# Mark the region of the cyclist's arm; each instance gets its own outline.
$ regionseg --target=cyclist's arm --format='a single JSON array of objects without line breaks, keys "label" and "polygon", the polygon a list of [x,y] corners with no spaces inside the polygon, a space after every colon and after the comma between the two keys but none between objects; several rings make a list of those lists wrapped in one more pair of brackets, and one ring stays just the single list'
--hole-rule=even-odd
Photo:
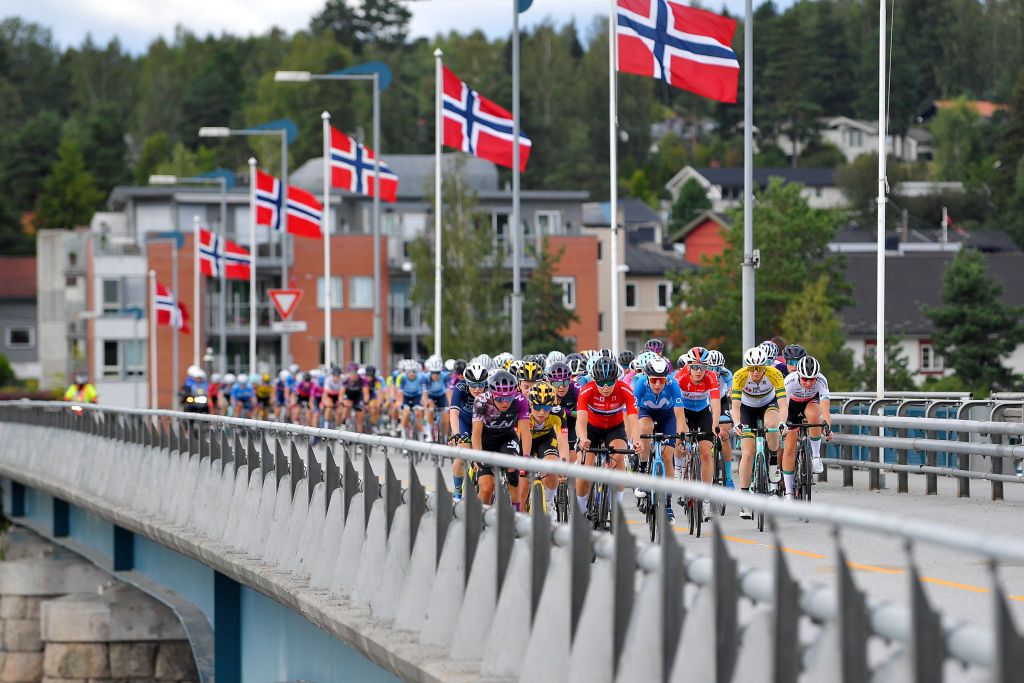
[{"label": "cyclist's arm", "polygon": [[686,421],[684,408],[678,406],[673,408],[676,420],[677,430],[682,433],[688,432],[688,429]]},{"label": "cyclist's arm", "polygon": [[528,414],[527,417],[518,421],[518,431],[520,435],[524,456],[529,456],[532,449],[532,437],[531,420]]},{"label": "cyclist's arm", "polygon": [[474,420],[472,424],[471,441],[472,448],[475,450],[482,450],[482,441],[483,425],[482,421]]},{"label": "cyclist's arm", "polygon": [[564,461],[570,461],[567,429],[562,429],[557,432],[556,438],[560,459]]},{"label": "cyclist's arm", "polygon": [[589,413],[585,410],[578,410],[577,414],[576,431],[577,439],[580,447],[584,449],[589,447],[589,439],[587,439],[587,429]]},{"label": "cyclist's arm", "polygon": [[734,397],[731,403],[732,407],[731,410],[733,416],[734,428],[738,433],[742,425],[740,424],[741,410],[741,401]]},{"label": "cyclist's arm", "polygon": [[712,415],[712,434],[716,434],[720,423],[721,411],[721,401],[717,399],[710,400],[710,404]]},{"label": "cyclist's arm", "polygon": [[828,426],[831,431],[830,398],[820,398],[819,403],[820,421]]},{"label": "cyclist's arm", "polygon": [[626,413],[625,420],[626,432],[634,448],[639,449],[641,445],[638,417],[636,413]]},{"label": "cyclist's arm", "polygon": [[456,435],[460,433],[460,423],[459,425],[460,409],[456,406],[450,406],[448,410],[449,422],[451,433]]}]

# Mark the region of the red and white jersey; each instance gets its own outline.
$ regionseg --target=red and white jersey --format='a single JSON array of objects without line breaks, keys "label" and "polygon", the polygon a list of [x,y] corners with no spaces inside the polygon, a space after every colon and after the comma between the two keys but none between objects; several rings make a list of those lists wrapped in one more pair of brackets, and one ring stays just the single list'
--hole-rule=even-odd
[{"label": "red and white jersey", "polygon": [[795,371],[790,373],[786,376],[784,385],[786,393],[788,399],[800,403],[804,403],[816,400],[829,400],[829,392],[827,380],[823,374],[819,373],[815,379],[815,383],[809,386],[803,384],[800,380],[798,372]]},{"label": "red and white jersey", "polygon": [[623,423],[625,414],[636,415],[638,411],[634,394],[628,385],[621,380],[617,380],[611,395],[602,396],[598,389],[596,382],[592,381],[580,390],[577,405],[577,413],[588,412],[588,424],[604,429],[614,427]]}]

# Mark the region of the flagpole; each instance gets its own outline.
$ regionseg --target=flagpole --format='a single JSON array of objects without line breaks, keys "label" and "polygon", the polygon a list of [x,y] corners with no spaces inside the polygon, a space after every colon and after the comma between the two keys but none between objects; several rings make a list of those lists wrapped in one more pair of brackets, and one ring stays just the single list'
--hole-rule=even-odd
[{"label": "flagpole", "polygon": [[249,282],[250,287],[249,296],[249,356],[250,376],[254,378],[257,372],[256,343],[257,314],[256,277],[257,260],[256,227],[257,220],[256,215],[256,170],[257,160],[251,156],[248,161],[250,177],[249,197],[250,203],[249,210],[250,244],[251,256]]},{"label": "flagpole", "polygon": [[755,265],[753,255],[753,84],[753,0],[745,0],[744,36],[744,172],[743,229],[744,255],[742,267],[742,350],[755,346]]},{"label": "flagpole", "polygon": [[[282,288],[290,288],[289,277],[289,246],[290,236],[288,230],[288,178],[289,174],[288,161],[288,133],[286,129],[281,129],[281,189],[280,224],[282,265]],[[290,363],[290,336],[288,332],[281,332],[281,367],[285,369]]]},{"label": "flagpole", "polygon": [[[435,206],[434,210],[435,224],[434,330],[434,346],[433,353],[440,356],[441,352],[442,298],[442,185],[442,159],[441,154],[443,130],[442,103],[443,80],[442,65],[442,53],[441,49],[435,49]],[[415,357],[417,351],[413,348],[411,356]]]},{"label": "flagpole", "polygon": [[[220,330],[219,348],[220,352],[220,373],[227,373],[226,332],[227,317],[226,312],[227,301],[225,269],[222,265],[219,269],[220,281],[219,286],[219,298],[220,310],[219,314]],[[219,178],[221,186],[220,209],[220,232],[222,239],[227,240],[227,179],[222,176]],[[211,247],[214,247],[213,233],[211,227]]]},{"label": "flagpole", "polygon": [[879,398],[884,397],[885,381],[885,265],[886,177],[886,63],[885,59],[886,27],[887,22],[885,0],[880,0],[879,57],[878,96],[878,184],[877,207],[877,243],[876,324],[876,391]]},{"label": "flagpole", "polygon": [[200,367],[200,331],[202,327],[202,320],[200,308],[200,285],[199,262],[199,249],[200,219],[199,215],[193,215],[193,305],[194,327],[192,331],[193,341],[193,365]]},{"label": "flagpole", "polygon": [[610,255],[611,289],[610,296],[611,318],[611,342],[608,346],[614,351],[618,350],[620,329],[619,310],[618,225],[617,179],[617,114],[616,110],[617,94],[616,72],[617,64],[617,42],[616,38],[617,0],[610,0],[609,29],[609,113],[610,193]]},{"label": "flagpole", "polygon": [[155,299],[156,293],[156,271],[151,269],[148,273],[149,287],[149,326],[150,348],[150,365],[148,374],[150,385],[150,408],[156,410],[158,398],[158,379],[157,336]]},{"label": "flagpole", "polygon": [[323,146],[323,194],[322,227],[324,260],[324,366],[331,367],[331,350],[332,289],[330,274],[331,267],[330,250],[330,209],[329,205],[330,197],[331,175],[330,114],[326,111],[321,113],[322,124]]},{"label": "flagpole", "polygon": [[382,280],[380,251],[381,247],[380,204],[381,187],[380,180],[380,159],[382,155],[380,137],[380,75],[376,70],[373,74],[373,131],[375,156],[374,161],[374,184],[375,190],[373,198],[373,269],[374,287],[373,332],[374,342],[371,356],[376,367],[382,368],[384,361],[384,345],[383,334],[381,284]]},{"label": "flagpole", "polygon": [[[179,373],[179,340],[180,332],[176,327],[172,333],[172,405],[175,410],[179,408],[178,401],[178,393],[175,389],[180,385],[176,384],[181,381]],[[179,280],[178,275],[179,263],[178,254],[180,242],[176,240],[172,246],[172,290],[176,305],[179,294]],[[181,235],[178,231],[178,216],[174,215],[174,222],[176,237],[180,239]]]},{"label": "flagpole", "polygon": [[522,358],[522,309],[523,297],[521,287],[521,265],[523,249],[523,239],[520,215],[520,146],[519,142],[520,128],[520,68],[519,11],[518,0],[513,0],[512,71],[513,105],[513,170],[512,224],[513,272],[512,315],[512,353],[515,358]]}]

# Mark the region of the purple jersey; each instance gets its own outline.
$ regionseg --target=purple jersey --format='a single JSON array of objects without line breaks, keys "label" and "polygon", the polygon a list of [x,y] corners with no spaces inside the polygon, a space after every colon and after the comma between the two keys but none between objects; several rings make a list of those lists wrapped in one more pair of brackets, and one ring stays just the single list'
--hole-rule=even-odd
[{"label": "purple jersey", "polygon": [[476,398],[473,405],[473,422],[481,422],[485,432],[496,433],[514,431],[518,425],[518,421],[527,419],[529,412],[528,401],[522,396],[517,394],[512,399],[506,410],[501,410],[495,405],[491,392],[485,392]]}]

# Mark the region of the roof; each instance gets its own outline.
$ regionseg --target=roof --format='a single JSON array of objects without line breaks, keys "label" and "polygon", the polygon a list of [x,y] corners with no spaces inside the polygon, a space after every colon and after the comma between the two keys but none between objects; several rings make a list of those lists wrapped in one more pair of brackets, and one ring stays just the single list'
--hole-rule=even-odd
[{"label": "roof", "polygon": [[709,221],[713,221],[722,227],[728,229],[730,225],[728,218],[725,214],[710,210],[705,210],[693,219],[674,232],[669,235],[669,243],[676,243],[681,241],[692,231]]},{"label": "roof", "polygon": [[[770,177],[779,177],[788,182],[794,182],[802,184],[808,187],[828,187],[835,186],[835,169],[824,167],[793,168],[789,167],[766,167],[754,169],[754,183],[760,186],[766,185]],[[694,167],[694,170],[712,184],[724,187],[742,187],[744,183],[744,167]]]},{"label": "roof", "polygon": [[[657,225],[663,223],[662,216],[640,199],[631,197],[618,199],[618,210],[624,215],[625,227],[645,225]],[[583,226],[588,227],[607,227],[611,224],[610,202],[590,202],[583,204]]]},{"label": "roof", "polygon": [[[1016,252],[1020,250],[1008,233],[1000,229],[973,229],[962,234],[950,228],[947,232],[947,242],[957,244],[962,244],[983,252]],[[887,248],[892,249],[902,241],[909,244],[939,244],[941,239],[941,229],[915,229],[909,230],[904,241],[901,231],[891,230],[886,232]],[[874,244],[876,240],[876,230],[857,227],[846,227],[838,231],[830,243],[834,245],[841,244]]]},{"label": "roof", "polygon": [[[432,195],[433,189],[435,163],[433,155],[419,154],[385,155],[382,159],[399,178],[398,194],[398,199],[421,198]],[[494,163],[477,157],[456,153],[442,154],[442,162],[445,174],[450,172],[458,157],[464,161],[463,172],[471,190],[480,193],[499,190],[498,169]],[[289,176],[289,183],[315,193],[321,192],[323,187],[323,157],[315,157],[305,162]]]},{"label": "roof", "polygon": [[628,267],[628,275],[647,275],[660,276],[670,272],[686,270],[695,270],[697,266],[676,255],[674,251],[663,249],[655,245],[638,245],[627,242],[625,248],[625,263]]},{"label": "roof", "polygon": [[[886,332],[899,335],[928,336],[935,328],[923,309],[927,306],[941,307],[941,287],[943,274],[957,252],[932,252],[928,253],[910,253],[886,259]],[[874,252],[845,254],[845,275],[852,288],[851,297],[853,304],[838,311],[849,335],[873,337],[876,333],[876,256]],[[1024,290],[1024,252],[982,254],[989,274],[1003,286],[1002,301],[1015,306],[1019,303],[1019,292]]]},{"label": "roof", "polygon": [[4,272],[4,277],[0,281],[0,299],[8,300],[21,299],[35,299],[37,295],[36,257],[32,256],[17,257],[11,256],[0,256],[0,272]]}]

